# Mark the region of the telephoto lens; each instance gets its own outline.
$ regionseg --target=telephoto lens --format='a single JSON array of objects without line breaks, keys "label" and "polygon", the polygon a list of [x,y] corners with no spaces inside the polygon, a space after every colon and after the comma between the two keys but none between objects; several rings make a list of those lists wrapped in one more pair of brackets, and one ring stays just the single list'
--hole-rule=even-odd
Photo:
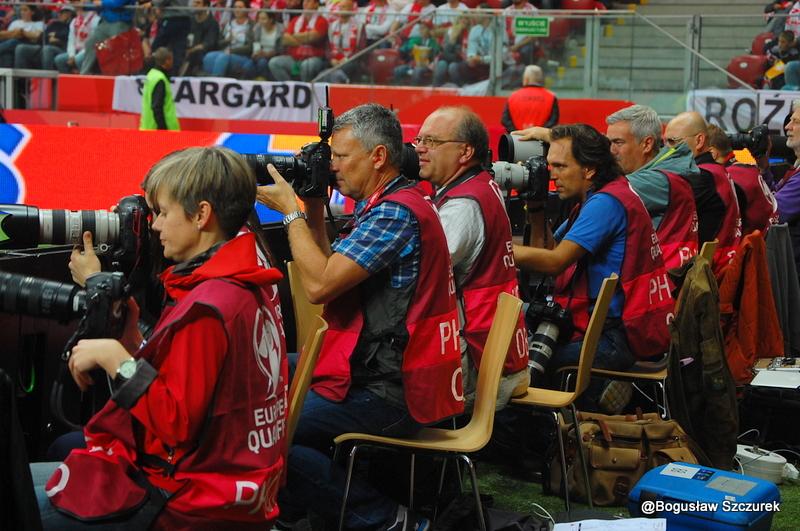
[{"label": "telephoto lens", "polygon": [[0,243],[0,248],[15,249],[34,247],[40,244],[82,244],[82,234],[86,231],[92,232],[95,244],[101,247],[100,252],[119,239],[120,222],[118,213],[102,210],[81,210],[77,211],[41,209],[33,206],[12,204],[0,205],[0,225],[7,238]]},{"label": "telephoto lens", "polygon": [[72,283],[65,283],[41,279],[29,276],[0,272],[0,312],[46,317],[64,321],[68,321],[83,314],[86,308],[86,293],[78,286]]},{"label": "telephoto lens", "polygon": [[557,344],[560,331],[558,325],[550,321],[543,320],[537,328],[529,343],[529,367],[543,375],[552,356]]}]

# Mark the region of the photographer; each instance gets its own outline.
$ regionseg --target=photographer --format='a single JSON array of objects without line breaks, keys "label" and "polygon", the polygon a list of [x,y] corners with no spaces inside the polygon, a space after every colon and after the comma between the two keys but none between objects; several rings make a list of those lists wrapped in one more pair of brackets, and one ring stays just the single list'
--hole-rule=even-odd
[{"label": "photographer", "polygon": [[[331,138],[331,167],[340,193],[357,201],[354,216],[332,245],[328,241],[323,219],[324,198],[304,198],[306,213],[300,211],[296,194],[271,164],[268,169],[276,184],[258,188],[258,200],[283,214],[292,254],[310,302],[325,304],[323,315],[329,327],[289,455],[287,484],[281,495],[282,519],[300,518],[307,509],[331,522],[337,522],[345,485],[345,471],[331,461],[332,440],[340,434],[354,431],[394,437],[409,437],[425,426],[463,412],[463,398],[456,324],[458,320],[447,243],[436,211],[421,189],[401,175],[402,141],[401,126],[391,110],[372,103],[353,108],[336,119]],[[357,478],[353,479],[344,522],[345,529],[411,529],[428,524]]]},{"label": "photographer", "polygon": [[[253,173],[240,157],[226,148],[188,148],[166,156],[150,170],[142,186],[155,207],[153,230],[159,234],[166,257],[178,263],[160,276],[170,301],[147,344],[136,350],[142,339],[135,327],[138,309],[131,304],[123,340],[81,340],[72,350],[68,367],[81,390],[94,383],[88,372],[101,367],[114,381],[115,391],[106,406],[84,428],[89,449],[73,450],[63,464],[47,463],[31,465],[45,529],[81,529],[106,524],[136,529],[165,528],[262,529],[277,513],[277,484],[283,471],[287,381],[285,350],[276,286],[280,273],[259,267],[252,235],[235,236],[252,209],[256,189]],[[259,427],[270,445],[252,445],[252,433],[259,441]],[[259,422],[258,411],[272,411],[271,420]]]},{"label": "photographer", "polygon": [[[479,117],[467,108],[441,107],[427,117],[414,141],[420,164],[420,177],[431,182],[436,188],[435,200],[446,236],[454,273],[460,319],[463,329],[461,340],[463,375],[468,410],[471,405],[483,348],[496,308],[498,295],[503,292],[519,294],[517,272],[513,259],[511,227],[499,187],[481,164],[488,154],[488,134]],[[498,407],[505,406],[515,388],[528,386],[529,381],[527,348],[524,341],[512,341],[506,359],[498,397]],[[517,338],[527,337],[521,314],[517,330]]]},{"label": "photographer", "polygon": [[771,191],[762,178],[762,171],[769,168],[769,150],[757,157],[758,166],[737,162],[733,150],[731,140],[727,134],[716,125],[708,125],[708,137],[709,149],[715,161],[724,166],[734,184],[738,204],[742,221],[742,234],[745,235],[759,229],[764,234],[770,225],[777,222],[777,204]]},{"label": "photographer", "polygon": [[[594,367],[626,371],[636,359],[646,359],[666,353],[669,342],[667,318],[673,307],[669,283],[650,218],[640,199],[632,190],[612,155],[609,140],[587,124],[556,126],[549,132],[550,144],[547,157],[560,199],[580,200],[567,221],[550,237],[546,232],[543,205],[528,205],[533,234],[533,242],[545,248],[538,248],[514,245],[514,257],[519,268],[556,276],[555,301],[571,311],[575,331],[570,342],[558,348],[550,362],[550,368],[577,364],[583,338],[596,297],[603,279],[614,273],[619,274],[621,287],[612,300],[604,329],[598,344]],[[594,381],[582,396],[582,408],[617,413],[625,406],[631,395],[630,387],[608,385],[602,390],[602,383]],[[626,395],[614,400],[614,392],[623,388]],[[655,293],[650,293],[650,286],[656,286]]]},{"label": "photographer", "polygon": [[692,111],[679,114],[668,123],[664,132],[665,143],[670,147],[677,147],[684,143],[689,147],[701,172],[698,176],[684,176],[692,187],[698,215],[698,235],[700,244],[716,239],[719,243],[713,261],[714,274],[719,278],[722,271],[735,253],[741,239],[741,219],[732,182],[724,167],[716,162],[709,150],[707,124],[699,113]]}]

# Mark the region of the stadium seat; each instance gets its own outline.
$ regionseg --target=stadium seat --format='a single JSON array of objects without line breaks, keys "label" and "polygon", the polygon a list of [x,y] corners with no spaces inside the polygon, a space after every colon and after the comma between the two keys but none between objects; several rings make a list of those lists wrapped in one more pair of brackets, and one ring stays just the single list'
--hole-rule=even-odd
[{"label": "stadium seat", "polygon": [[376,49],[371,52],[368,63],[369,71],[373,77],[374,83],[379,84],[388,84],[393,76],[394,70],[401,62],[399,51],[395,49]]},{"label": "stadium seat", "polygon": [[[761,88],[763,76],[768,66],[768,58],[763,55],[742,55],[732,58],[726,70],[754,88]],[[740,84],[732,78],[728,77],[729,88],[740,88]]]},{"label": "stadium seat", "polygon": [[751,49],[751,54],[758,55],[767,54],[765,49],[766,43],[774,38],[774,34],[770,32],[762,32],[755,36],[752,42]]}]

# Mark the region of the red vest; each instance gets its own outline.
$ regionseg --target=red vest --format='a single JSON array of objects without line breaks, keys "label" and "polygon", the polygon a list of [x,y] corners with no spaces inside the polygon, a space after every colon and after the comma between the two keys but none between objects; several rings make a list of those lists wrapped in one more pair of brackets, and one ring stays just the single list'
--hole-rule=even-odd
[{"label": "red vest", "polygon": [[748,234],[756,230],[765,232],[773,222],[777,223],[777,205],[771,192],[761,176],[757,166],[734,163],[726,167],[728,174],[735,184],[739,186],[744,193],[747,201],[746,211],[741,213],[742,217],[742,234]]},{"label": "red vest", "polygon": [[[671,293],[672,286],[662,259],[658,238],[653,229],[651,220],[639,196],[634,192],[625,178],[621,177],[603,187],[598,193],[605,193],[617,199],[625,209],[627,223],[625,253],[620,274],[620,283],[624,297],[622,320],[631,351],[637,359],[645,359],[664,354],[668,350],[670,339],[668,324],[672,317],[674,303]],[[571,310],[576,330],[572,341],[583,339],[590,317],[590,306],[594,301],[588,291],[588,275],[582,259],[582,271],[575,277],[577,263],[573,265],[556,278],[556,301]],[[578,216],[580,204],[573,210],[570,225]]]},{"label": "red vest", "polygon": [[[420,424],[431,424],[463,412],[464,404],[455,292],[446,239],[434,206],[418,187],[407,187],[387,194],[379,199],[372,207],[385,201],[395,202],[408,208],[417,221],[421,243],[420,264],[417,282],[404,319],[409,339],[403,349],[402,378],[405,401],[411,416]],[[329,325],[312,382],[312,388],[324,397],[337,402],[344,400],[351,384],[350,358],[360,338],[364,323],[359,285],[325,305],[324,316]],[[380,297],[381,293],[369,293],[362,296]]]},{"label": "red vest", "polygon": [[[476,367],[480,367],[481,356],[496,309],[498,296],[504,292],[519,297],[519,289],[513,251],[511,228],[500,189],[487,172],[482,172],[451,188],[436,198],[436,203],[439,208],[450,199],[463,197],[474,200],[479,204],[484,224],[484,248],[475,262],[469,275],[459,287],[463,303],[465,319],[463,330],[468,346],[468,350]],[[514,339],[510,344],[504,365],[504,374],[511,374],[527,368],[528,359],[527,336],[523,316],[520,312]]]},{"label": "red vest", "polygon": [[742,223],[733,183],[724,167],[716,163],[699,164],[700,168],[705,170],[712,174],[717,192],[725,207],[725,213],[717,238],[719,242],[713,261],[712,268],[716,277],[720,278],[722,271],[730,262],[735,254],[740,242],[742,234],[741,227]]},{"label": "red vest", "polygon": [[538,86],[526,86],[512,93],[508,100],[508,110],[516,129],[523,129],[534,126],[544,126],[552,112],[555,99],[555,95],[546,88]]},{"label": "red vest", "polygon": [[690,184],[680,176],[671,172],[663,171],[668,180],[670,192],[668,207],[662,219],[657,231],[658,240],[662,250],[664,264],[667,269],[679,267],[686,263],[698,253],[698,218],[693,194]]},{"label": "red vest", "polygon": [[[288,377],[282,319],[279,312],[277,291],[272,286],[262,289],[260,302],[245,288],[229,281],[213,279],[200,284],[163,315],[151,339],[136,355],[157,368],[165,350],[158,347],[165,341],[168,346],[174,327],[186,320],[194,304],[210,307],[219,315],[227,334],[229,347],[203,429],[196,437],[197,447],[172,460],[167,448],[164,455],[148,457],[138,452],[134,431],[141,427],[128,412],[111,399],[86,427],[87,449],[73,450],[46,485],[52,503],[62,511],[88,519],[119,514],[135,509],[144,499],[146,491],[130,477],[138,471],[160,484],[170,481],[180,486],[167,503],[167,511],[216,520],[256,523],[275,519],[278,513],[276,498],[286,459],[287,381]],[[153,459],[174,467],[171,472],[151,467]],[[150,464],[143,469],[139,463],[143,458]]]}]

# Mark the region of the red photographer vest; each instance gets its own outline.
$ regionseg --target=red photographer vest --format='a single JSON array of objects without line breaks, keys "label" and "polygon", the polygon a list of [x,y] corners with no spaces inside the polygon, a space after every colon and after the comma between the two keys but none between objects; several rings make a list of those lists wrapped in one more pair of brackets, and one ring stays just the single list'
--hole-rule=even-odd
[{"label": "red photographer vest", "polygon": [[771,192],[761,177],[759,170],[757,166],[734,163],[725,167],[732,181],[741,188],[745,195],[747,203],[746,212],[741,212],[742,222],[742,233],[745,235],[757,230],[765,232],[772,223],[777,223],[777,205]]},{"label": "red photographer vest", "polygon": [[150,456],[139,453],[134,433],[140,426],[130,413],[111,399],[91,420],[85,429],[87,449],[73,450],[45,486],[50,500],[60,511],[88,520],[133,512],[145,502],[147,490],[141,485],[143,476],[156,486],[177,485],[165,509],[174,519],[175,512],[193,517],[247,523],[264,523],[278,516],[276,497],[284,469],[286,454],[287,381],[288,376],[282,319],[279,312],[277,291],[271,285],[261,289],[260,302],[247,287],[233,281],[213,279],[198,285],[173,307],[165,310],[154,334],[137,355],[157,369],[165,351],[158,348],[164,341],[168,345],[174,328],[188,318],[194,305],[212,307],[224,325],[229,346],[203,428],[197,436],[195,448],[173,458],[166,447],[164,455]]},{"label": "red photographer vest", "polygon": [[555,99],[555,95],[546,88],[538,86],[527,86],[514,92],[509,96],[508,103],[508,110],[516,129],[522,129],[534,126],[542,126],[546,123],[552,112]]},{"label": "red photographer vest", "polygon": [[667,171],[662,171],[668,179],[670,192],[668,207],[656,232],[662,252],[664,264],[667,269],[679,267],[686,263],[698,253],[698,218],[694,198],[690,184],[684,179],[678,175]]},{"label": "red photographer vest", "polygon": [[[485,170],[455,186],[436,198],[436,204],[439,208],[452,198],[470,198],[479,204],[484,224],[484,248],[462,286],[458,286],[463,303],[465,319],[463,330],[468,346],[468,351],[476,367],[480,367],[480,362],[485,343],[495,314],[498,296],[504,292],[519,297],[519,288],[513,253],[513,247],[510,223],[499,187]],[[504,364],[504,374],[511,374],[527,368],[528,360],[527,334],[522,313],[520,312],[514,339],[511,343]]]},{"label": "red photographer vest", "polygon": [[726,170],[722,165],[715,163],[705,163],[698,166],[712,174],[717,192],[725,207],[725,213],[717,238],[719,242],[713,261],[712,268],[715,275],[719,279],[722,271],[730,262],[735,254],[740,242],[742,234],[741,229],[741,219],[733,183]]},{"label": "red photographer vest", "polygon": [[[431,424],[463,412],[464,404],[458,321],[454,283],[446,239],[434,206],[417,186],[393,191],[378,199],[362,213],[385,201],[395,202],[408,208],[418,223],[421,248],[418,278],[405,317],[405,326],[409,338],[403,349],[402,378],[405,401],[411,416],[420,424]],[[344,400],[351,385],[351,372],[350,359],[360,339],[364,326],[361,297],[381,297],[382,293],[363,293],[357,286],[325,305],[323,316],[329,324],[312,382],[312,388],[324,397],[337,402]]]},{"label": "red photographer vest", "polygon": [[[646,359],[666,353],[670,342],[668,322],[672,317],[674,303],[671,293],[672,285],[663,262],[657,236],[653,229],[651,220],[640,198],[633,190],[625,178],[621,177],[602,187],[597,193],[605,193],[617,199],[623,205],[626,215],[626,236],[625,253],[620,274],[620,283],[624,297],[622,320],[631,351],[637,359]],[[571,310],[575,329],[572,340],[577,341],[583,338],[590,319],[590,307],[594,300],[588,292],[588,276],[583,258],[560,274],[556,280],[555,301]],[[577,205],[570,216],[570,226],[577,218],[581,205]],[[580,263],[581,271],[576,270]]]}]

